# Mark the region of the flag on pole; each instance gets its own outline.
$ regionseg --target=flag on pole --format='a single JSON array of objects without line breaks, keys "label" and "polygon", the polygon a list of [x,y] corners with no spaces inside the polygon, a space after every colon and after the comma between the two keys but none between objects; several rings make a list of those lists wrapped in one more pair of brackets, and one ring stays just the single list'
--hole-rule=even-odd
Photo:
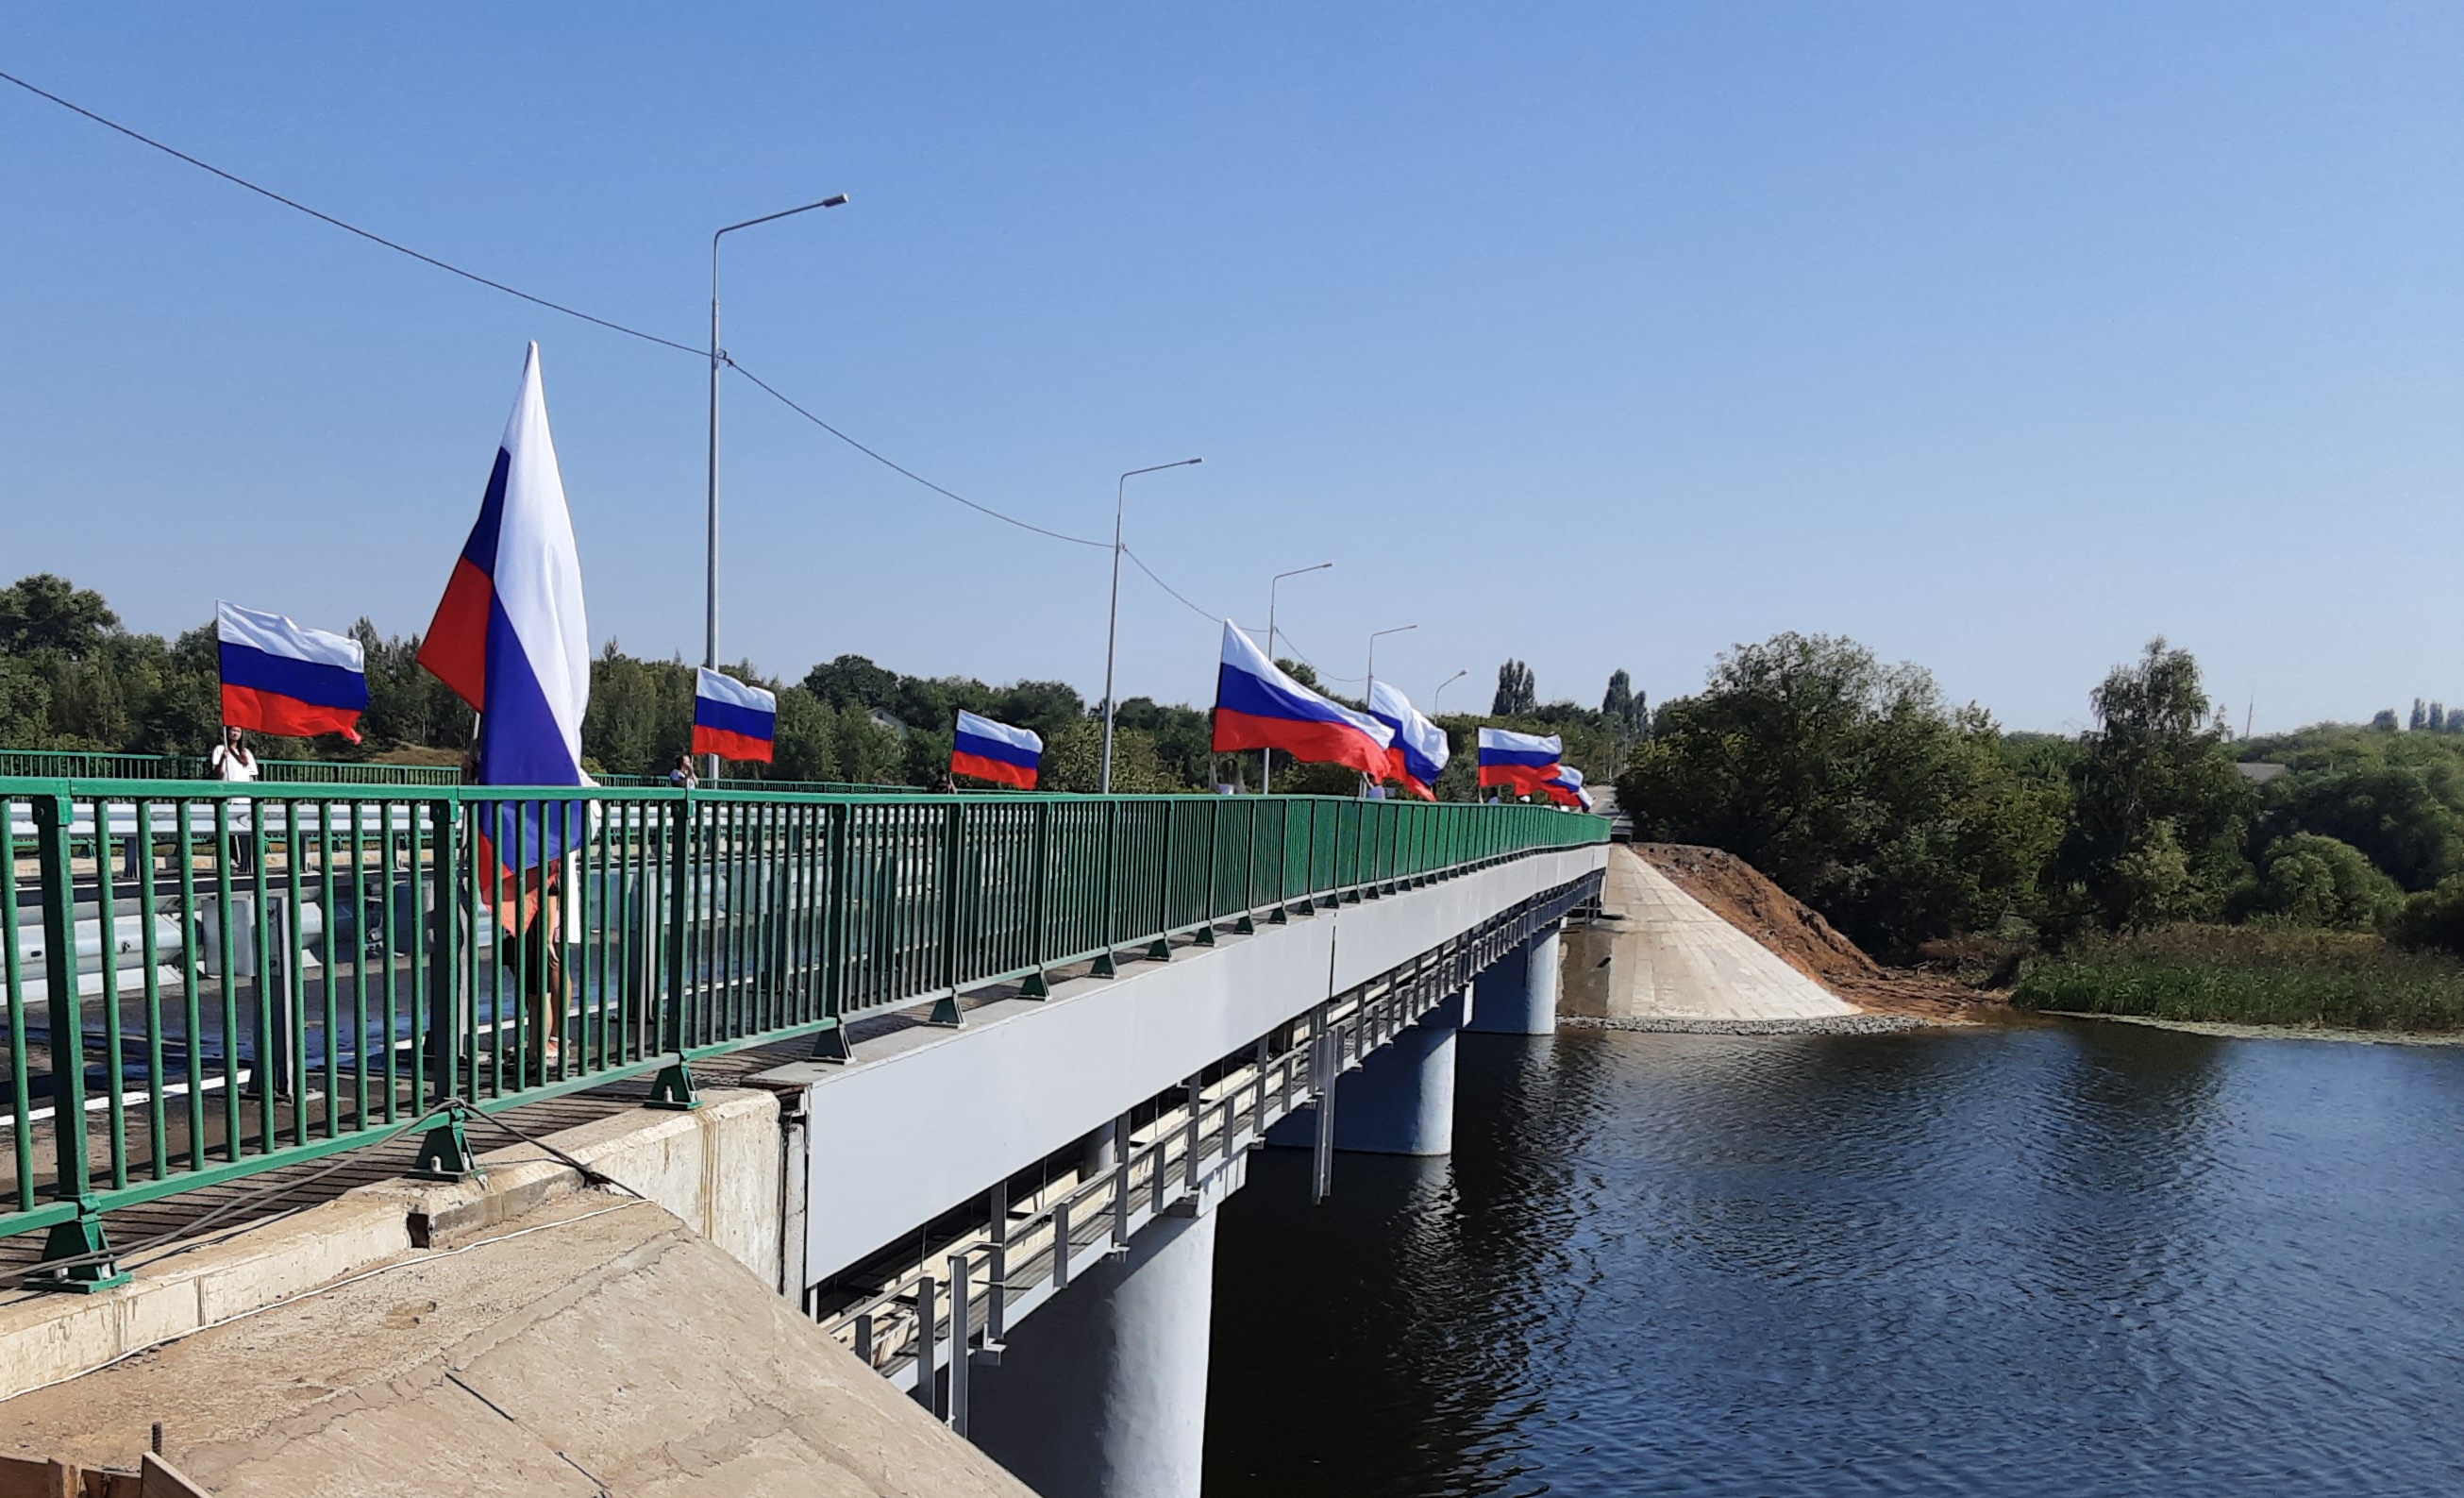
[{"label": "flag on pole", "polygon": [[1424,800],[1435,800],[1433,786],[1450,758],[1446,733],[1416,709],[1404,694],[1385,681],[1372,681],[1369,701],[1370,714],[1394,731],[1386,777],[1399,781],[1407,791]]},{"label": "flag on pole", "polygon": [[1228,619],[1224,624],[1212,742],[1214,753],[1262,748],[1283,751],[1299,761],[1342,763],[1376,780],[1386,775],[1394,730],[1369,715],[1341,706],[1306,688],[1276,666]]},{"label": "flag on pole", "polygon": [[716,755],[723,759],[766,762],[773,760],[777,708],[775,694],[741,682],[720,672],[698,668],[692,752],[697,755]]},{"label": "flag on pole", "polygon": [[[419,652],[420,663],[479,713],[477,783],[512,786],[578,786],[593,783],[581,768],[581,732],[589,693],[589,648],[579,557],[543,399],[538,344],[529,345],[513,412],[501,439],[479,512]],[[532,802],[518,820],[502,812],[490,818],[493,845],[508,852],[517,845],[522,868],[537,869],[581,842],[583,804],[567,802],[553,815]]]},{"label": "flag on pole", "polygon": [[1037,788],[1043,741],[1037,734],[961,710],[957,711],[950,770],[953,777],[961,775],[1029,790]]},{"label": "flag on pole", "polygon": [[1562,742],[1558,736],[1537,736],[1486,727],[1479,729],[1479,785],[1506,787],[1524,795],[1545,794],[1545,784],[1560,768]]},{"label": "flag on pole", "polygon": [[357,721],[370,701],[361,644],[347,636],[303,628],[284,616],[217,603],[217,629],[223,723],[229,726],[286,737],[309,737],[337,732],[358,743]]},{"label": "flag on pole", "polygon": [[1585,786],[1582,773],[1573,766],[1560,764],[1554,776],[1543,782],[1542,789],[1549,799],[1561,804],[1590,811],[1595,802]]}]

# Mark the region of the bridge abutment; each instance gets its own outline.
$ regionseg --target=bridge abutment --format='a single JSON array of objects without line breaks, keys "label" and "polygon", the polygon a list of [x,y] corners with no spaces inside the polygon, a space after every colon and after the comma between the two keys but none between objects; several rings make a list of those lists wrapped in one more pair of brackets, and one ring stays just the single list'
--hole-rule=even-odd
[{"label": "bridge abutment", "polygon": [[1217,1217],[1210,1201],[1196,1216],[1161,1216],[1132,1239],[1127,1256],[1089,1267],[1071,1281],[1070,1289],[1009,1333],[998,1366],[973,1369],[969,1435],[974,1443],[1046,1498],[1196,1498],[1201,1483]]},{"label": "bridge abutment", "polygon": [[1561,926],[1551,924],[1477,976],[1471,1016],[1465,1028],[1474,1033],[1530,1035],[1554,1033],[1556,1026],[1562,956]]}]

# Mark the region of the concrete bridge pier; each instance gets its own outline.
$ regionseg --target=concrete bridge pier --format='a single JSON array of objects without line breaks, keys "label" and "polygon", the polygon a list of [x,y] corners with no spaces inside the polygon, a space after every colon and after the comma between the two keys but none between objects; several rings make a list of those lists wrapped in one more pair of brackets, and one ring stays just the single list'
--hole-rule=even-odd
[{"label": "concrete bridge pier", "polygon": [[1103,1261],[1073,1276],[1070,1288],[1009,1332],[998,1366],[971,1369],[969,1437],[976,1445],[1045,1498],[1198,1498],[1201,1481],[1217,1215],[1210,1195],[1196,1215],[1159,1217],[1133,1238],[1126,1257]]},{"label": "concrete bridge pier", "polygon": [[1531,1035],[1553,1033],[1556,1027],[1562,956],[1562,925],[1552,924],[1543,929],[1476,977],[1471,1017],[1466,1028],[1475,1033]]}]

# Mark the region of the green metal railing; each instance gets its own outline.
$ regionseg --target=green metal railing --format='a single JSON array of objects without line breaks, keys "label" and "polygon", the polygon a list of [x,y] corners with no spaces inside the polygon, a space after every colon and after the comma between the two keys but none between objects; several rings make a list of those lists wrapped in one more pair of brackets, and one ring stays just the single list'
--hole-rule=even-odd
[{"label": "green metal railing", "polygon": [[1002,981],[1041,998],[1052,969],[1083,961],[1108,976],[1124,951],[1168,959],[1171,939],[1368,897],[1535,851],[1604,841],[1606,821],[1537,807],[1274,797],[861,796],[618,788],[526,794],[502,788],[0,778],[0,963],[6,971],[10,1181],[0,1183],[0,1235],[51,1228],[46,1258],[86,1258],[87,1283],[104,1283],[100,1212],[382,1139],[451,1099],[486,1111],[657,1069],[656,1099],[690,1105],[690,1059],[806,1034],[822,1055],[846,1055],[844,1021],[866,1011],[938,999],[935,1018],[955,1024],[966,990]]}]

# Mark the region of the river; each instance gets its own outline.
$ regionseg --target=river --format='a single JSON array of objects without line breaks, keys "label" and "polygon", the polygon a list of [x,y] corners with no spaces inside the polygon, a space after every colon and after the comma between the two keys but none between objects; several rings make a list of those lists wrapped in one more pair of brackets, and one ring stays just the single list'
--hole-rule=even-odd
[{"label": "river", "polygon": [[1265,1151],[1220,1227],[1206,1477],[1208,1498],[1481,1494],[1964,1495],[2458,1494],[2464,1481],[2464,1049],[2212,1038],[2130,1025],[2052,1022],[1984,1030],[1851,1037],[1743,1038],[1573,1030],[1550,1038],[1463,1037],[1451,1158],[1337,1156],[1332,1200],[1309,1205],[1305,1153]]}]

